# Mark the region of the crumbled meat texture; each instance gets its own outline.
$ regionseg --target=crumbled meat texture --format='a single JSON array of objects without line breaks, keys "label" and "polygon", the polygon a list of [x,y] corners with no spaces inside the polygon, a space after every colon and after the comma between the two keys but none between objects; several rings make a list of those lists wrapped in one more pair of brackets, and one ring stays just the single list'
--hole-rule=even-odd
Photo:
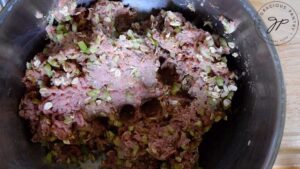
[{"label": "crumbled meat texture", "polygon": [[88,160],[94,160],[99,153],[105,155],[100,168],[115,169],[192,169],[197,166],[198,156],[198,147],[201,142],[203,134],[207,132],[214,123],[226,118],[225,112],[229,109],[232,97],[237,88],[234,81],[236,75],[228,69],[225,55],[231,54],[229,49],[224,39],[196,27],[189,22],[179,13],[168,11],[163,11],[145,21],[135,22],[136,12],[120,3],[103,0],[97,2],[89,8],[75,7],[73,1],[60,0],[59,9],[53,12],[53,17],[59,23],[54,27],[51,23],[46,29],[51,40],[43,52],[39,53],[28,63],[24,81],[27,91],[20,105],[20,116],[29,121],[33,135],[32,140],[48,147],[49,151],[46,160],[65,163],[76,163]]}]

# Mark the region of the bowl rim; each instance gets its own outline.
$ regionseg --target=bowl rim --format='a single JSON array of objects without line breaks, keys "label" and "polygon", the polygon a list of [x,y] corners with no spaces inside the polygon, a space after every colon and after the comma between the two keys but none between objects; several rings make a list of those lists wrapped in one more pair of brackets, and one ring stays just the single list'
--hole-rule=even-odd
[{"label": "bowl rim", "polygon": [[[278,54],[277,50],[273,44],[269,43],[265,40],[264,40],[272,58],[273,63],[275,68],[276,81],[278,85],[277,89],[279,94],[277,102],[278,104],[277,106],[276,119],[272,142],[270,143],[271,145],[269,149],[265,160],[263,164],[263,168],[266,169],[272,169],[279,151],[281,143],[283,136],[285,123],[286,111],[286,90],[282,68],[280,58]],[[241,3],[244,8],[253,20],[261,19],[253,5],[247,0],[245,1],[241,1]],[[267,28],[265,24],[264,24],[256,30],[260,31],[258,32],[261,33],[266,32]],[[256,27],[257,28],[257,24]]]}]

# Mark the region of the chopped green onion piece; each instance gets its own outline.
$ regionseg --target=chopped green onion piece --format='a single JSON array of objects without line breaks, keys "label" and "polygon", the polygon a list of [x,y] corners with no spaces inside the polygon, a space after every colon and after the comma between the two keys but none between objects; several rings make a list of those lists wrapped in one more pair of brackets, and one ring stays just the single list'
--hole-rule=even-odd
[{"label": "chopped green onion piece", "polygon": [[189,132],[190,136],[194,137],[195,135],[194,131],[190,130]]},{"label": "chopped green onion piece", "polygon": [[29,61],[28,63],[27,61],[26,66],[27,69],[31,69],[32,67],[32,65]]},{"label": "chopped green onion piece", "polygon": [[185,144],[184,144],[179,147],[183,150],[186,150],[187,148]]},{"label": "chopped green onion piece", "polygon": [[172,168],[173,169],[183,169],[181,165],[177,163],[175,163]]},{"label": "chopped green onion piece", "polygon": [[212,107],[216,107],[218,103],[218,101],[217,100],[213,98],[209,98],[208,100],[208,104]]},{"label": "chopped green onion piece", "polygon": [[222,120],[222,116],[218,115],[219,116],[216,116],[214,121],[216,122],[220,122],[218,121]]},{"label": "chopped green onion piece", "polygon": [[208,74],[211,73],[212,69],[211,66],[208,65],[208,67],[207,65],[205,70],[207,74],[208,72]]},{"label": "chopped green onion piece", "polygon": [[152,44],[156,47],[158,46],[158,42],[155,40],[150,32],[149,33],[148,31],[147,36],[150,40]]},{"label": "chopped green onion piece", "polygon": [[52,77],[53,74],[51,66],[48,64],[47,63],[44,67],[44,70],[48,77]]},{"label": "chopped green onion piece", "polygon": [[59,66],[58,62],[53,59],[48,59],[47,63],[48,62],[51,66],[58,68]]},{"label": "chopped green onion piece", "polygon": [[141,44],[141,41],[137,39],[133,39],[135,40],[131,40],[132,44],[132,48],[137,49],[139,49]]},{"label": "chopped green onion piece", "polygon": [[134,34],[133,36],[133,32],[130,28],[127,32],[127,34],[131,39],[135,39]]},{"label": "chopped green onion piece", "polygon": [[215,81],[218,86],[223,86],[224,85],[224,81],[222,77],[221,76],[217,76],[216,78],[215,76]]},{"label": "chopped green onion piece", "polygon": [[211,127],[212,126],[208,126],[204,128],[204,131],[205,133],[209,131]]},{"label": "chopped green onion piece", "polygon": [[227,58],[226,57],[222,57],[221,60],[222,62],[227,63]]},{"label": "chopped green onion piece", "polygon": [[175,160],[178,162],[181,162],[182,160],[182,158],[178,156],[176,158],[175,156]]},{"label": "chopped green onion piece", "polygon": [[179,83],[174,83],[172,86],[171,90],[171,94],[174,95],[176,95],[181,89],[181,84]]},{"label": "chopped green onion piece", "polygon": [[115,136],[115,134],[111,131],[107,131],[106,134],[107,139],[111,141],[113,141],[113,139]]},{"label": "chopped green onion piece", "polygon": [[32,100],[32,103],[37,105],[41,103],[41,101],[35,98]]},{"label": "chopped green onion piece", "polygon": [[134,126],[129,126],[128,130],[131,131],[133,131],[134,130]]},{"label": "chopped green onion piece", "polygon": [[178,33],[182,31],[181,27],[176,27],[175,30],[176,33]]},{"label": "chopped green onion piece", "polygon": [[49,152],[45,157],[44,161],[49,164],[52,163],[53,157],[53,156],[52,152]]},{"label": "chopped green onion piece", "polygon": [[64,36],[63,34],[56,34],[56,38],[58,42],[61,42],[63,40]]},{"label": "chopped green onion piece", "polygon": [[58,25],[56,28],[56,33],[59,34],[63,34],[67,32],[67,30],[65,26],[63,25]]},{"label": "chopped green onion piece", "polygon": [[122,122],[116,120],[116,122],[115,120],[113,124],[115,125],[113,126],[120,127],[123,125]]},{"label": "chopped green onion piece", "polygon": [[78,30],[77,24],[75,23],[73,23],[72,26],[72,30],[73,32],[77,32]]},{"label": "chopped green onion piece", "polygon": [[120,141],[119,137],[116,137],[113,141],[114,145],[119,147],[121,144],[121,139]]},{"label": "chopped green onion piece", "polygon": [[78,41],[78,45],[81,51],[81,52],[85,53],[89,53],[89,49],[85,43],[84,41],[80,41],[79,43]]},{"label": "chopped green onion piece", "polygon": [[103,100],[108,102],[112,100],[112,99],[108,90],[105,90],[102,95],[101,98],[102,100],[103,98]]},{"label": "chopped green onion piece", "polygon": [[220,38],[219,41],[221,46],[225,48],[229,48],[228,47],[227,41],[223,38]]},{"label": "chopped green onion piece", "polygon": [[90,47],[90,52],[92,53],[96,53],[97,52],[97,48],[95,47]]},{"label": "chopped green onion piece", "polygon": [[73,121],[73,120],[72,116],[65,116],[64,119],[64,123],[68,125],[72,123]]},{"label": "chopped green onion piece", "polygon": [[168,131],[170,134],[174,134],[175,130],[172,126],[168,125],[167,127]]},{"label": "chopped green onion piece", "polygon": [[93,89],[87,92],[88,97],[89,96],[94,100],[96,100],[98,97],[100,93],[100,90],[96,89]]},{"label": "chopped green onion piece", "polygon": [[67,15],[69,16],[65,16],[65,21],[68,21],[72,20],[71,16]]},{"label": "chopped green onion piece", "polygon": [[231,101],[234,95],[234,92],[230,91],[232,92],[228,92],[230,93],[227,95],[228,100],[229,98]]},{"label": "chopped green onion piece", "polygon": [[146,135],[143,135],[142,137],[142,141],[144,144],[148,144],[148,139]]},{"label": "chopped green onion piece", "polygon": [[198,127],[202,127],[202,121],[200,120],[196,122],[195,121],[195,126]]},{"label": "chopped green onion piece", "polygon": [[205,114],[205,113],[204,109],[199,109],[197,113],[198,114],[202,116],[206,115]]}]

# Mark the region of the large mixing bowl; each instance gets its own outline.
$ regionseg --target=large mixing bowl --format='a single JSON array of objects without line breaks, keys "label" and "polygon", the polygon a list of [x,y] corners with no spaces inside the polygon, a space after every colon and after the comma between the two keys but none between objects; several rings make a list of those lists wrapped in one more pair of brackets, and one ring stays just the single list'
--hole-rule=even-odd
[{"label": "large mixing bowl", "polygon": [[[238,47],[241,56],[236,59],[229,58],[229,65],[231,69],[235,70],[240,77],[238,84],[239,89],[233,101],[233,112],[229,114],[229,119],[215,125],[209,133],[205,135],[203,143],[200,147],[200,162],[204,169],[271,169],[277,154],[282,136],[284,125],[285,93],[282,73],[278,56],[274,47],[258,35],[266,30],[256,27],[256,12],[247,1],[235,0],[210,0],[201,5],[202,0],[189,0],[188,2],[195,4],[196,13],[188,10],[186,0],[174,0],[169,7],[173,10],[178,10],[184,13],[188,20],[192,21],[197,25],[202,25],[204,20],[211,20],[217,24],[214,31],[222,33],[222,27],[217,19],[222,14],[229,18],[240,22],[237,31],[227,38],[234,40]],[[30,130],[18,115],[18,106],[25,89],[21,79],[24,74],[26,62],[32,58],[36,52],[40,51],[45,43],[45,31],[46,19],[36,17],[37,12],[47,15],[50,9],[55,6],[55,0],[11,0],[3,10],[0,16],[0,169],[44,169],[67,168],[63,166],[43,164],[44,151],[40,145],[30,142]]]}]

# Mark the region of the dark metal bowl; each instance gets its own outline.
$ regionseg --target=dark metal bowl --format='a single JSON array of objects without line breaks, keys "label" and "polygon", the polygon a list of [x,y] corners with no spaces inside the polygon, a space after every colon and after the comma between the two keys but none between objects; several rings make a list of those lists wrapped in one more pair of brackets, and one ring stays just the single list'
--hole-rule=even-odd
[{"label": "dark metal bowl", "polygon": [[[238,83],[239,90],[233,100],[233,111],[230,115],[228,121],[219,123],[206,135],[200,149],[200,161],[205,169],[271,169],[278,151],[283,132],[285,115],[285,92],[283,78],[278,55],[274,47],[261,38],[258,34],[264,32],[256,26],[256,12],[247,1],[233,0],[208,0],[202,8],[199,0],[188,0],[195,3],[196,14],[187,10],[185,0],[174,0],[168,8],[183,12],[186,17],[197,25],[202,24],[205,19],[214,21],[217,25],[214,31],[222,33],[222,28],[215,17],[221,14],[231,19],[239,20],[240,24],[236,32],[227,38],[234,40],[238,47],[241,56],[237,59],[229,59],[230,68],[236,71],[240,76]],[[45,42],[45,30],[46,20],[35,18],[36,10],[46,15],[55,4],[55,0],[11,0],[3,10],[0,16],[0,137],[0,169],[43,169],[66,168],[62,166],[50,166],[43,163],[44,150],[37,144],[30,143],[30,131],[18,116],[18,106],[24,90],[21,80],[25,70],[25,64],[34,54],[42,49]]]}]

